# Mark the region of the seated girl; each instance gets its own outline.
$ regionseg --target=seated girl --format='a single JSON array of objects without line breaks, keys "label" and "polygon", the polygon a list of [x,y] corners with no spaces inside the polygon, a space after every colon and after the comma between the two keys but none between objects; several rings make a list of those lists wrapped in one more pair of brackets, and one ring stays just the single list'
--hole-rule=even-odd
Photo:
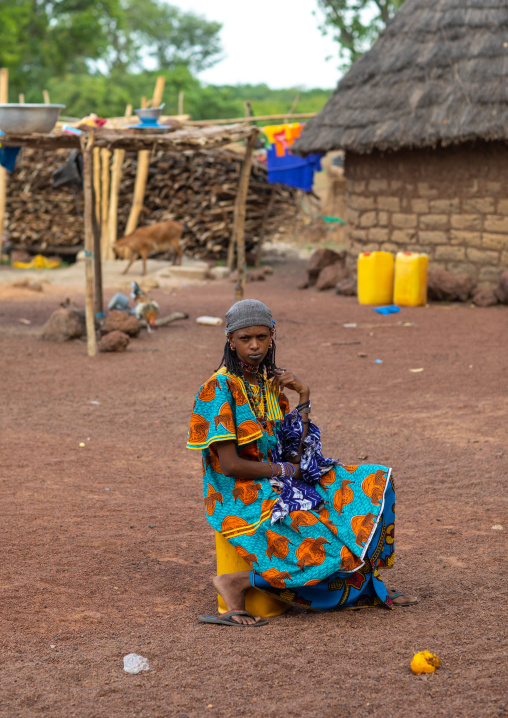
[{"label": "seated girl", "polygon": [[[263,626],[268,622],[245,611],[245,593],[252,586],[291,604],[316,610],[406,606],[418,603],[417,598],[386,589],[378,569],[392,567],[394,560],[395,496],[391,469],[381,465],[345,465],[322,456],[319,428],[310,420],[310,388],[288,369],[275,367],[274,324],[270,310],[259,300],[243,300],[233,305],[226,315],[226,344],[221,366],[198,391],[191,419],[188,448],[202,450],[205,514],[211,525],[227,539],[253,570],[216,576],[213,583],[229,611],[219,616],[199,616],[200,622],[245,627]],[[298,405],[291,412],[285,391],[298,394]]]}]

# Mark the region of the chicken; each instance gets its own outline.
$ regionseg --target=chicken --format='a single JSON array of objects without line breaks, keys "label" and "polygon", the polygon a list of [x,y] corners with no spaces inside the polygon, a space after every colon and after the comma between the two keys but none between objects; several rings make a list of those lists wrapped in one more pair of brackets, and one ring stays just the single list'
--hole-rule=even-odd
[{"label": "chicken", "polygon": [[147,295],[139,286],[136,281],[131,282],[132,291],[131,296],[136,302],[134,310],[134,313],[138,320],[146,322],[149,331],[155,327],[155,322],[159,315],[159,304],[154,300],[150,299]]}]

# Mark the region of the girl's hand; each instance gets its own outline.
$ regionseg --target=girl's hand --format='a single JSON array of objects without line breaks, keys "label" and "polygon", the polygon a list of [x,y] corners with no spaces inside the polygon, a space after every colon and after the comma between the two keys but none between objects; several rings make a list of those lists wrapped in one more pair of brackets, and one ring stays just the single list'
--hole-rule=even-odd
[{"label": "girl's hand", "polygon": [[283,368],[276,370],[275,376],[270,379],[273,387],[282,391],[285,389],[289,389],[298,393],[304,402],[309,399],[310,393],[309,387],[303,383],[300,379],[289,370]]}]

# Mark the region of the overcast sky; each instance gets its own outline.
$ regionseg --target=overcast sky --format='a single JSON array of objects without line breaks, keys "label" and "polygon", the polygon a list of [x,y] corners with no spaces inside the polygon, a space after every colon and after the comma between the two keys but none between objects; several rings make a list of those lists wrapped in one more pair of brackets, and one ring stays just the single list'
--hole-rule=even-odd
[{"label": "overcast sky", "polygon": [[[184,10],[192,10],[212,20],[222,23],[221,39],[224,50],[224,60],[199,75],[202,81],[212,84],[253,84],[264,83],[273,88],[283,88],[295,86],[335,88],[339,78],[337,54],[337,45],[328,37],[323,37],[318,29],[319,19],[312,14],[317,5],[316,0],[256,0],[252,3],[245,0],[168,0],[172,4]],[[332,59],[326,60],[331,55]]]}]

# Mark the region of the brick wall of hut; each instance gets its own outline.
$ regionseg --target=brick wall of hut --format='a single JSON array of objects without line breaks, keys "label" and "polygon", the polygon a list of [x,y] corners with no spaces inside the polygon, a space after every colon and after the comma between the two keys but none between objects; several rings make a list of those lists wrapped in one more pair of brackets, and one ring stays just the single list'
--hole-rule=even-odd
[{"label": "brick wall of hut", "polygon": [[478,284],[493,284],[508,265],[508,145],[492,142],[431,149],[360,155],[347,152],[345,161],[347,240],[350,265],[354,265],[359,252],[380,250],[391,251],[417,251],[428,253],[430,266],[470,274]]}]

